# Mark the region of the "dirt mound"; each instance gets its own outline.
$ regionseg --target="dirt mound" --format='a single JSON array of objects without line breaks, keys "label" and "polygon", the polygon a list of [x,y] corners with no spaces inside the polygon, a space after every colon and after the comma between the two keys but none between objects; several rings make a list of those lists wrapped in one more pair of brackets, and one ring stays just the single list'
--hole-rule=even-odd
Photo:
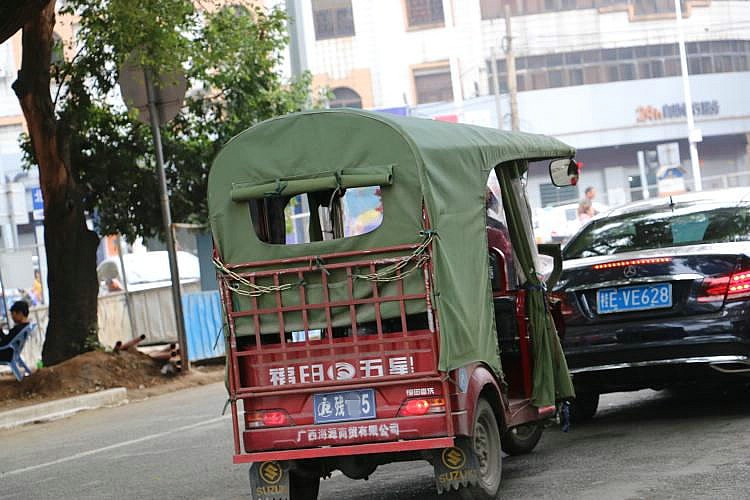
[{"label": "dirt mound", "polygon": [[158,364],[148,356],[135,350],[116,353],[96,351],[83,354],[54,366],[42,368],[20,382],[12,378],[0,380],[0,408],[11,406],[19,406],[40,400],[55,399],[117,387],[125,387],[129,389],[141,389],[166,382],[167,378],[160,373]]}]

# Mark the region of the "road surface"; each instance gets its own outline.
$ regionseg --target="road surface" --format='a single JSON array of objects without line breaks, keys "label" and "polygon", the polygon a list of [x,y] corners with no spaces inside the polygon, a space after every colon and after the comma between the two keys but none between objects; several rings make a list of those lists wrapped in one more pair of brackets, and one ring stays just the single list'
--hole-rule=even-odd
[{"label": "road surface", "polygon": [[[72,418],[0,432],[0,499],[147,499],[249,499],[246,466],[231,465],[231,422],[220,414],[226,398],[222,384],[213,384],[119,407],[82,413]],[[568,434],[549,428],[534,453],[523,457],[504,458],[503,499],[541,498],[609,499],[650,498],[749,498],[750,485],[750,395],[683,397],[643,390],[637,393],[604,396],[596,420],[576,427]],[[321,499],[383,500],[387,499],[424,500],[435,498],[431,466],[418,462],[381,467],[368,481],[353,481],[339,474],[321,484]]]}]

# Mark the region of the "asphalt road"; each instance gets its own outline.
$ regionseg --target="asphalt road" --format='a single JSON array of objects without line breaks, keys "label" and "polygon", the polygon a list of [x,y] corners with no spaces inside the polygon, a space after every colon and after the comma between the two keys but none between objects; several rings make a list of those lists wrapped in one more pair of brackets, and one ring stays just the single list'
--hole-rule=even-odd
[{"label": "asphalt road", "polygon": [[[29,426],[11,431],[0,431],[0,499],[152,499],[222,499],[249,498],[246,466],[231,465],[231,431],[229,418],[219,416],[225,400],[223,384],[213,384],[123,406],[84,413],[65,420]],[[592,422],[575,427],[568,434],[549,428],[535,452],[523,457],[504,458],[503,498],[573,498],[577,499],[750,498],[750,393],[739,396],[677,396],[643,390],[638,393],[603,396],[599,415]],[[353,481],[339,474],[322,483],[320,499],[374,499],[427,500],[435,497],[432,470],[426,462],[383,466],[367,481]]]}]

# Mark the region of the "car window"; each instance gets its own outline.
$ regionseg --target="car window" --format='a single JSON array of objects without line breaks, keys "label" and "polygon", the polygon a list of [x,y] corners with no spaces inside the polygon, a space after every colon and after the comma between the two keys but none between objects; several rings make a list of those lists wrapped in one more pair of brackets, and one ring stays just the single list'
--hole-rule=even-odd
[{"label": "car window", "polygon": [[686,206],[662,207],[655,210],[638,212],[596,220],[591,223],[566,245],[563,253],[564,259],[572,259],[614,254],[645,249],[708,243],[743,241],[750,241],[750,213],[747,206],[737,207],[724,207],[693,205]]}]

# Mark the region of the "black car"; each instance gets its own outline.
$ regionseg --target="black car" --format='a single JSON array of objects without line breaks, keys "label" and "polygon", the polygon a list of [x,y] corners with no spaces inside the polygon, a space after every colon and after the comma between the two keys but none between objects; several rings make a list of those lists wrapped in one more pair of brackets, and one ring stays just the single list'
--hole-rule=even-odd
[{"label": "black car", "polygon": [[577,393],[573,414],[580,419],[594,416],[601,393],[651,388],[655,389],[713,383],[728,384],[733,380],[750,382],[750,258],[750,189],[732,189],[648,200],[617,209],[596,218],[578,232],[563,248],[564,270],[553,294],[560,299],[565,320],[564,348]]}]

